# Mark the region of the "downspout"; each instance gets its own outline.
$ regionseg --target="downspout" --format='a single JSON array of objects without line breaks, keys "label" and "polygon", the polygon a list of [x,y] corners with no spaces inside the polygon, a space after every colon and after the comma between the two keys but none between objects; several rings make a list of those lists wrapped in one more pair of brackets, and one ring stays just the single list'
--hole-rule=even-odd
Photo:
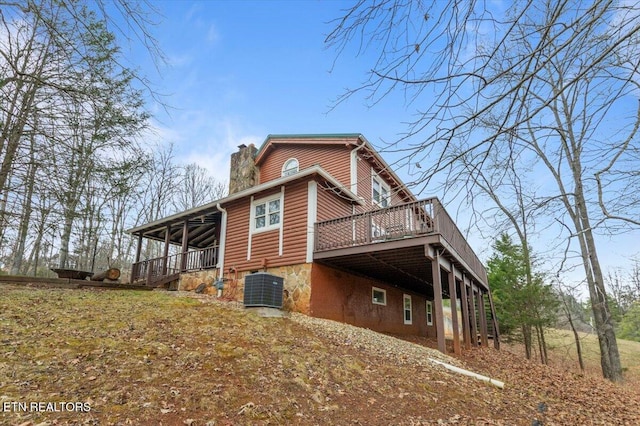
[{"label": "downspout", "polygon": [[[365,147],[367,141],[363,140],[361,144],[356,146],[351,152],[351,159],[352,161],[350,165],[350,190],[358,197],[357,189],[358,179],[358,172],[357,155],[358,151]],[[352,214],[356,214],[355,205],[352,205]]]},{"label": "downspout", "polygon": [[220,238],[218,256],[218,270],[219,268],[218,276],[219,280],[224,278],[224,261],[226,241],[227,221],[227,210],[222,207],[220,203],[216,203],[216,209],[222,213],[220,234]]}]

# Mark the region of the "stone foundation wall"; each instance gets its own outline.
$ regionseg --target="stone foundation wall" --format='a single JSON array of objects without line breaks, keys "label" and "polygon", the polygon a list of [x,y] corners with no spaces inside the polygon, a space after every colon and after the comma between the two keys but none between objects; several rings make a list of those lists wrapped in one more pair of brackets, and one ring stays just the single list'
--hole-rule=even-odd
[{"label": "stone foundation wall", "polygon": [[[284,278],[283,310],[299,312],[309,315],[310,311],[311,283],[311,263],[295,265],[267,268],[265,272]],[[178,290],[189,291],[193,291],[202,283],[210,284],[214,282],[217,276],[217,269],[198,271],[181,274]],[[227,274],[223,292],[223,297],[243,301],[244,277],[251,272],[239,272],[236,281],[235,276]],[[216,294],[216,287],[208,285],[205,290],[204,294]]]},{"label": "stone foundation wall", "polygon": [[217,274],[217,269],[208,269],[208,270],[188,272],[181,274],[178,285],[178,289],[182,291],[193,291],[202,283],[208,284],[204,292],[206,294],[216,294],[216,287],[210,285],[216,280]]}]

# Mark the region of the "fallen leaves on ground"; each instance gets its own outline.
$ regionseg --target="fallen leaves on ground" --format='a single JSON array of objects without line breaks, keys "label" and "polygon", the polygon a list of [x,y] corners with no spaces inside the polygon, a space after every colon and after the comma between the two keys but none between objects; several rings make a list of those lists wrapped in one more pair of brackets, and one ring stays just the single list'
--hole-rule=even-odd
[{"label": "fallen leaves on ground", "polygon": [[[417,425],[443,424],[530,425],[536,420],[545,424],[635,424],[640,417],[640,397],[631,390],[593,377],[584,377],[528,362],[510,352],[485,349],[466,351],[461,358],[449,358],[425,346],[338,323],[295,315],[288,318],[262,318],[235,303],[219,302],[209,296],[178,295],[164,292],[38,289],[0,285],[0,409],[8,403],[80,403],[91,410],[42,411],[13,409],[0,411],[0,423],[30,426],[39,424],[162,425],[316,424]],[[430,356],[507,382],[504,390],[448,371],[427,361]]]}]

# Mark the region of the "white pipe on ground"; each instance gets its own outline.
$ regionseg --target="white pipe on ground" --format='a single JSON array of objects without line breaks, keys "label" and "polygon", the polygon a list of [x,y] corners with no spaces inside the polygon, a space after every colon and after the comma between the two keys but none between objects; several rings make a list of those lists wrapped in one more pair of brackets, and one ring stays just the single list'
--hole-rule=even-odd
[{"label": "white pipe on ground", "polygon": [[452,371],[466,376],[473,377],[479,380],[487,382],[501,389],[505,388],[504,387],[504,382],[493,379],[489,377],[478,374],[474,372],[457,367],[431,358],[427,358],[432,362],[436,364],[441,365],[447,369]]}]

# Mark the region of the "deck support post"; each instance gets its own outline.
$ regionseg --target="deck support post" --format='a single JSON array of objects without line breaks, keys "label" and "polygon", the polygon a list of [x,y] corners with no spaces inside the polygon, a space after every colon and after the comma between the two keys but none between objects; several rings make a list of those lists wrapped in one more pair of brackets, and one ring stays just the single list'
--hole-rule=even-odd
[{"label": "deck support post", "polygon": [[478,294],[478,308],[480,319],[480,328],[482,345],[488,348],[488,334],[486,313],[484,303],[484,293],[480,290]]},{"label": "deck support post", "polygon": [[471,342],[472,346],[478,346],[478,336],[477,321],[476,302],[476,298],[475,300],[476,294],[475,287],[471,281],[470,291],[471,290],[469,302],[471,321],[471,328],[472,338]]},{"label": "deck support post", "polygon": [[438,347],[439,351],[446,354],[446,343],[445,339],[442,297],[442,291],[439,253],[438,252],[431,261],[432,273],[432,279],[433,283],[436,324],[436,328]]},{"label": "deck support post", "polygon": [[460,355],[461,353],[460,337],[458,320],[457,307],[457,293],[456,288],[455,267],[451,261],[451,270],[448,274],[448,280],[450,300],[452,320],[453,336],[453,348],[455,354]]},{"label": "deck support post", "polygon": [[461,303],[462,310],[463,332],[463,337],[465,349],[471,349],[471,342],[470,323],[469,312],[467,283],[467,279],[463,272],[462,279],[460,283]]}]

